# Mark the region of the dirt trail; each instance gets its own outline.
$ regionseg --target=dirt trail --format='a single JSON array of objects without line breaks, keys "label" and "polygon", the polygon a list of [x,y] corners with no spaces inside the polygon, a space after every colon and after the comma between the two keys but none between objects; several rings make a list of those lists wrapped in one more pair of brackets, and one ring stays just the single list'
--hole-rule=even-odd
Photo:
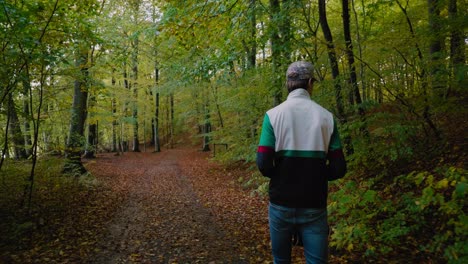
[{"label": "dirt trail", "polygon": [[235,186],[235,176],[225,172],[207,161],[207,155],[192,149],[175,149],[157,153],[126,153],[120,157],[109,154],[100,154],[97,159],[88,162],[87,167],[98,179],[120,195],[120,203],[109,224],[102,241],[96,247],[97,254],[91,258],[90,263],[246,263],[268,263],[270,258],[268,245],[266,207],[264,199],[250,196],[248,192]]}]

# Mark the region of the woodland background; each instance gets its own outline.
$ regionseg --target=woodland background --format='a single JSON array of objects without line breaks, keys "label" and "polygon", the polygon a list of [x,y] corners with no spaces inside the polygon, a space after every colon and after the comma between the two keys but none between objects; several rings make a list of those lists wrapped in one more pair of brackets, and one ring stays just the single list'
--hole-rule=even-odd
[{"label": "woodland background", "polygon": [[[400,255],[413,259],[428,259],[435,263],[466,263],[468,259],[466,200],[467,77],[466,50],[467,7],[465,1],[449,0],[227,0],[223,1],[93,0],[0,0],[0,141],[1,153],[0,170],[2,233],[1,245],[19,239],[34,228],[34,197],[48,192],[40,184],[50,178],[62,184],[83,185],[85,181],[69,181],[87,173],[81,162],[82,157],[93,158],[97,152],[121,152],[152,149],[159,152],[189,141],[205,151],[217,150],[214,159],[226,165],[239,163],[246,167],[245,176],[239,179],[243,186],[265,196],[268,183],[256,170],[254,162],[264,112],[285,99],[284,74],[289,62],[306,59],[315,65],[318,82],[311,97],[335,114],[345,146],[349,169],[347,177],[330,185],[330,220],[334,222],[331,247],[335,250],[360,254],[364,260],[387,259]],[[60,165],[61,170],[49,170],[51,163]]]}]

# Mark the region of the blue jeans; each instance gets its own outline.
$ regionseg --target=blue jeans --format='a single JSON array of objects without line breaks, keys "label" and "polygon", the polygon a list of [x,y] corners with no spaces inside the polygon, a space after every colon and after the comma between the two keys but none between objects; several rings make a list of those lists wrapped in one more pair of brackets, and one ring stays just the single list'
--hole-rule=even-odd
[{"label": "blue jeans", "polygon": [[291,263],[292,236],[296,230],[299,232],[303,242],[305,258],[307,264],[318,263],[327,263],[328,259],[328,234],[329,230],[327,218],[327,209],[301,208],[291,208],[269,203],[269,216],[270,234],[272,246],[272,251],[275,264]]}]

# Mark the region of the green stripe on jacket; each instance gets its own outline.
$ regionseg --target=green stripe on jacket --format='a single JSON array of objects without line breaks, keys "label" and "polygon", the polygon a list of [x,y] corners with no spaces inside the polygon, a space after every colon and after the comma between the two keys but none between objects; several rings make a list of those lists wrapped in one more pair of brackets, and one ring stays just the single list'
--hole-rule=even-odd
[{"label": "green stripe on jacket", "polygon": [[320,158],[325,159],[326,157],[326,152],[322,151],[311,151],[291,150],[283,150],[278,152],[277,151],[276,155],[286,157],[294,157],[313,158]]}]

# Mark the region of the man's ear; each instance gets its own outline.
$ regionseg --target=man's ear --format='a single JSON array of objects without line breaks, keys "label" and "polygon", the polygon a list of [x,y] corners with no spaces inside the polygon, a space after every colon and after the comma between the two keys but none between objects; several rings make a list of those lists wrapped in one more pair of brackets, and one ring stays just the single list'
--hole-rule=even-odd
[{"label": "man's ear", "polygon": [[313,78],[310,78],[308,81],[308,89],[310,93],[312,91],[313,83],[314,82]]}]

